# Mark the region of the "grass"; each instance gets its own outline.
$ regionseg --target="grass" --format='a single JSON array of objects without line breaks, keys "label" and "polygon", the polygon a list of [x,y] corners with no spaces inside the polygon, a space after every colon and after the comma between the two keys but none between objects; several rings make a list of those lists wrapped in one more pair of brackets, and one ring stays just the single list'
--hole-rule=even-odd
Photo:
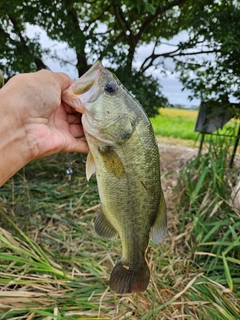
[{"label": "grass", "polygon": [[[168,203],[169,235],[161,245],[150,244],[148,258],[151,271],[151,281],[146,292],[120,296],[111,291],[108,286],[110,273],[121,253],[121,245],[119,239],[107,241],[98,237],[93,230],[93,223],[99,203],[96,180],[92,178],[88,183],[85,178],[85,156],[62,154],[30,163],[4,185],[0,190],[0,319],[48,320],[53,319],[102,319],[165,320],[169,319],[192,320],[233,320],[240,319],[240,251],[240,212],[229,202],[231,187],[235,182],[239,169],[227,169],[226,160],[230,145],[221,141],[209,144],[209,151],[199,157],[193,158],[181,172],[176,189]],[[73,170],[73,176],[66,175],[66,169],[70,166]]]},{"label": "grass", "polygon": [[[180,195],[179,203],[181,207],[179,210],[184,210],[180,216],[182,217],[180,230],[185,229],[188,224],[192,225],[193,237],[192,251],[195,263],[204,269],[204,274],[211,280],[215,281],[220,284],[227,290],[236,294],[236,301],[240,302],[240,213],[239,208],[235,208],[231,201],[231,186],[238,180],[239,169],[229,170],[226,162],[230,146],[226,138],[224,142],[219,138],[218,143],[211,141],[208,152],[193,159],[181,173],[179,180],[178,188]],[[227,319],[238,319],[240,314],[238,310],[231,309],[227,301],[222,301],[218,297],[218,302],[216,306]],[[212,318],[217,320],[216,312],[212,310]],[[215,299],[216,295],[210,299]]]},{"label": "grass", "polygon": [[[197,117],[198,111],[196,110],[179,109],[171,108],[160,108],[160,115],[158,115],[153,118],[151,118],[151,122],[153,126],[155,133],[163,137],[171,137],[180,139],[191,140],[195,141],[200,140],[200,136],[201,136],[198,132],[194,132],[195,125]],[[237,135],[238,125],[237,121],[232,120],[224,126],[223,129],[218,131],[218,134]],[[209,142],[212,139],[210,135],[206,135],[205,141]]]},{"label": "grass", "polygon": [[160,108],[160,115],[158,115],[153,118],[151,118],[151,122],[153,126],[154,130],[156,134],[165,137],[172,137],[176,138],[196,140],[198,136],[198,133],[194,132],[195,123],[197,115],[197,111],[191,110],[164,108]]}]

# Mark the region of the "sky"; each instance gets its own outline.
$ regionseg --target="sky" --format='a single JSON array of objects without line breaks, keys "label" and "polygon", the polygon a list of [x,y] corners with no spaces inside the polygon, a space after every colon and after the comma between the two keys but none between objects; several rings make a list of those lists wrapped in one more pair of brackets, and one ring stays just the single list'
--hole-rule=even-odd
[{"label": "sky", "polygon": [[[40,41],[43,48],[48,48],[50,47],[52,51],[56,50],[59,56],[63,57],[66,60],[73,63],[73,65],[70,64],[66,65],[62,65],[58,62],[51,59],[47,56],[43,59],[45,63],[52,71],[59,72],[64,72],[68,74],[72,79],[76,79],[78,76],[76,68],[74,67],[75,55],[74,51],[68,47],[66,43],[54,41],[49,39],[45,31],[37,26],[27,25],[27,34],[30,38],[34,37],[37,32],[40,37]],[[188,97],[191,93],[191,91],[184,89],[181,83],[178,79],[176,74],[168,72],[166,76],[161,75],[158,71],[154,70],[153,75],[159,79],[159,82],[162,87],[162,92],[168,99],[171,104],[176,105],[181,105],[189,108],[192,107],[196,107],[200,105],[200,100],[197,99],[189,100]],[[137,52],[135,59],[135,67],[139,67],[141,63],[145,58],[152,50],[152,46],[150,43],[149,45],[140,47]],[[171,46],[168,45],[167,42],[158,47],[158,52],[160,53],[168,51],[173,50],[172,44],[180,42],[178,40],[186,40],[187,35],[186,33],[182,33],[170,41]],[[174,66],[171,61],[168,61],[168,67],[174,71]]]},{"label": "sky", "polygon": [[192,107],[198,107],[200,104],[200,100],[198,99],[189,100],[188,97],[191,93],[192,92],[186,89],[183,90],[183,87],[181,83],[177,78],[172,77],[168,77],[166,78],[160,78],[160,83],[162,86],[162,90],[163,94],[167,97],[170,103],[174,105],[179,104],[189,108]]},{"label": "sky", "polygon": [[[177,75],[174,71],[176,68],[171,58],[163,60],[165,65],[170,71],[166,71],[166,77],[157,70],[149,70],[152,72],[153,76],[159,79],[159,82],[162,87],[162,92],[168,99],[171,104],[176,105],[176,104],[181,105],[188,107],[200,105],[200,100],[198,99],[189,100],[188,97],[192,92],[186,89],[183,90],[183,85],[178,79]],[[174,37],[169,41],[163,39],[162,44],[157,47],[156,54],[159,54],[174,51],[172,50],[177,49],[177,45],[181,41],[185,41],[189,38],[187,32],[183,31]],[[153,44],[149,44],[144,46],[139,47],[136,53],[135,61],[135,65],[138,69],[140,67],[141,63],[153,50]]]}]

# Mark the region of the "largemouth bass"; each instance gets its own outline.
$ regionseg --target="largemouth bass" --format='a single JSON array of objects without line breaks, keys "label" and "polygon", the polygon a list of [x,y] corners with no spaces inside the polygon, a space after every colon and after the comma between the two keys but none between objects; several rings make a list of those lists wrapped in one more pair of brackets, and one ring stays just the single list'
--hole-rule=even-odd
[{"label": "largemouth bass", "polygon": [[122,258],[115,266],[110,276],[110,288],[120,294],[143,291],[147,288],[150,277],[150,273],[145,255],[151,233],[152,241],[156,244],[163,240],[167,232],[167,221],[165,200],[161,187],[159,151],[150,121],[139,103],[133,98],[116,77],[98,61],[80,78],[75,81],[72,86],[63,92],[62,99],[82,114],[82,123],[90,151],[87,158],[86,168],[87,180],[96,170],[96,175],[101,203],[100,209],[94,225],[98,235],[109,239],[119,234],[122,244]]}]

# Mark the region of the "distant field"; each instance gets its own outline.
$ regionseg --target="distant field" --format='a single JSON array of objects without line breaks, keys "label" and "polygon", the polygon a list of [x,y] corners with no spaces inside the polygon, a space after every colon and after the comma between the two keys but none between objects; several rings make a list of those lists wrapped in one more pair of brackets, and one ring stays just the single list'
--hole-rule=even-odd
[{"label": "distant field", "polygon": [[[168,137],[184,139],[189,140],[200,140],[200,135],[198,132],[194,132],[195,125],[198,113],[198,110],[192,110],[169,108],[160,108],[160,114],[155,117],[150,119],[154,129],[156,135],[159,135],[163,137]],[[231,121],[225,125],[223,130],[219,130],[219,134],[232,134],[233,130],[235,130],[235,135],[237,131],[237,126],[235,126],[235,121]],[[207,135],[205,139],[208,140],[210,139],[211,135]]]},{"label": "distant field", "polygon": [[161,108],[160,110],[160,114],[163,116],[179,117],[183,117],[190,118],[195,120],[197,117],[198,111],[196,110],[185,109],[167,108]]},{"label": "distant field", "polygon": [[166,137],[171,137],[185,139],[189,139],[196,140],[198,136],[198,133],[194,132],[194,129],[197,116],[197,111],[195,110],[176,109],[172,108],[160,108],[160,114],[153,118],[150,118],[156,135],[160,135]]}]

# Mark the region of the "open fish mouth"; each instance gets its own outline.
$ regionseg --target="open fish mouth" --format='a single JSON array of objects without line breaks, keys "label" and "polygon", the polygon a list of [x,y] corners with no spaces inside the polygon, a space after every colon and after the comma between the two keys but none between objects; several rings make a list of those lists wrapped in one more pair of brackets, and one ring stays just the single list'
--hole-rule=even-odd
[{"label": "open fish mouth", "polygon": [[86,110],[84,106],[85,103],[92,102],[96,100],[99,95],[100,86],[99,84],[99,80],[103,71],[102,63],[98,60],[83,76],[78,79],[67,89],[63,91],[62,96],[62,100],[74,108],[77,112],[81,113],[85,113]]}]

